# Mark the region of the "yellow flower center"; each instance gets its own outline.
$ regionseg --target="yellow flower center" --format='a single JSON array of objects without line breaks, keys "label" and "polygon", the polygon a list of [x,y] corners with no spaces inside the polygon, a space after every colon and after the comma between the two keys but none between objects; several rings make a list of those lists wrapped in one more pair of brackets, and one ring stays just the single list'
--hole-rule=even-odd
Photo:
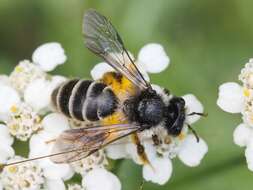
[{"label": "yellow flower center", "polygon": [[246,88],[244,88],[243,93],[245,97],[249,97],[250,95],[250,90]]},{"label": "yellow flower center", "polygon": [[15,71],[19,73],[23,71],[23,68],[21,66],[17,66],[15,69]]},{"label": "yellow flower center", "polygon": [[9,166],[8,169],[9,172],[12,173],[16,173],[18,169],[17,166]]},{"label": "yellow flower center", "polygon": [[14,105],[12,107],[11,105],[10,111],[13,113],[17,113],[18,112],[18,108]]}]

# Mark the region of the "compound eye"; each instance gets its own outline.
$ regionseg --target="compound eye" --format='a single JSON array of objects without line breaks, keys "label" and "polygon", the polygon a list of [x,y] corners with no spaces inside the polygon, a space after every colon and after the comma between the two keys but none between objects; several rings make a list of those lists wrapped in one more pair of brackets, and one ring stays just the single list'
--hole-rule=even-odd
[{"label": "compound eye", "polygon": [[181,98],[178,98],[179,103],[184,106],[185,106],[185,100],[184,99],[180,97]]}]

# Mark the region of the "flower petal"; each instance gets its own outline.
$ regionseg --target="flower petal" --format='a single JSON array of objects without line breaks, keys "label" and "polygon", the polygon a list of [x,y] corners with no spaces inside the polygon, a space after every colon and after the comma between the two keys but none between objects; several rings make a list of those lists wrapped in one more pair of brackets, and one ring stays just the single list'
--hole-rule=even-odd
[{"label": "flower petal", "polygon": [[71,178],[74,174],[74,172],[72,168],[67,164],[56,164],[49,160],[50,159],[46,159],[40,162],[40,166],[42,167],[44,172],[43,172],[45,177],[49,179],[60,179],[67,180]]},{"label": "flower petal", "polygon": [[24,96],[25,102],[26,102],[31,106],[32,106],[34,110],[38,111],[45,108],[49,106],[50,102],[50,96],[48,87],[50,82],[42,78],[41,79],[37,79],[31,82],[27,87],[24,92]]},{"label": "flower petal", "polygon": [[172,173],[172,164],[170,159],[168,158],[158,158],[151,160],[151,166],[147,165],[144,165],[143,168],[143,176],[145,180],[150,181],[151,181],[160,185],[162,185],[166,183],[170,178]]},{"label": "flower petal", "polygon": [[253,171],[253,150],[252,141],[250,144],[252,145],[247,146],[247,148],[245,150],[245,154],[247,165],[249,170]]},{"label": "flower petal", "polygon": [[54,189],[60,190],[64,190],[66,189],[64,184],[63,180],[59,179],[55,180],[52,180],[48,179],[47,181],[46,179],[46,183],[45,186],[46,184],[46,189],[49,190],[56,190]]},{"label": "flower petal", "polygon": [[0,124],[0,138],[1,142],[0,144],[12,145],[14,140],[12,136],[10,134],[8,129],[6,125]]},{"label": "flower petal", "polygon": [[101,62],[101,63],[96,64],[93,68],[90,73],[93,79],[96,80],[101,79],[106,72],[116,71],[109,65],[109,64],[105,62]]},{"label": "flower petal", "polygon": [[6,75],[0,75],[0,84],[9,85],[10,85],[10,80],[8,76]]},{"label": "flower petal", "polygon": [[5,163],[8,159],[12,158],[15,154],[14,149],[9,145],[2,143],[0,143],[0,154],[1,152],[0,157],[0,163]]},{"label": "flower petal", "polygon": [[50,71],[54,70],[57,65],[63,64],[66,60],[67,59],[65,53],[64,55],[64,50],[60,44],[55,42],[50,42],[52,43],[47,43],[40,46],[35,50],[32,56],[32,59],[34,63],[39,65],[43,71]]},{"label": "flower petal", "polygon": [[248,127],[248,126],[243,123],[239,125],[238,125],[234,131],[233,135],[234,143],[237,144],[237,145],[242,147],[247,145],[252,137],[253,133],[252,129]]},{"label": "flower petal", "polygon": [[[30,141],[30,147],[29,158],[33,158],[38,157],[42,155],[48,155],[52,153],[53,143],[48,143],[49,141],[54,139],[56,136],[44,130],[35,135],[33,135]],[[66,164],[56,164],[52,162],[49,158],[46,158],[38,161],[41,168],[43,168],[44,174],[45,177],[49,179],[57,179],[62,178],[60,179],[66,180],[72,177],[74,173],[70,165]]]},{"label": "flower petal", "polygon": [[43,118],[42,124],[45,130],[46,131],[51,134],[55,136],[57,136],[62,132],[70,128],[69,125],[67,118],[61,114],[57,113],[52,113]]},{"label": "flower petal", "polygon": [[202,159],[207,152],[208,151],[208,147],[204,140],[200,138],[198,143],[194,135],[188,135],[183,142],[179,151],[178,156],[181,161],[186,165],[192,167],[198,166],[200,163]]},{"label": "flower petal", "polygon": [[[189,114],[193,112],[202,113],[203,113],[204,108],[203,107],[203,106],[199,100],[192,94],[186,94],[188,95],[184,95],[183,98],[185,100],[186,114]],[[189,124],[191,124],[197,121],[202,116],[196,115],[190,115],[192,116],[187,116],[186,118],[186,122]]]},{"label": "flower petal", "polygon": [[137,148],[135,144],[131,143],[127,143],[126,146],[126,151],[127,153],[130,157],[135,163],[140,165],[143,164],[143,163],[140,157],[137,152]]},{"label": "flower petal", "polygon": [[93,169],[86,175],[83,178],[83,179],[82,183],[86,190],[99,190],[101,189],[106,190],[120,190],[121,188],[121,184],[118,178],[113,174],[104,169]]},{"label": "flower petal", "polygon": [[0,83],[0,106],[0,120],[6,120],[8,117],[10,113],[10,108],[14,105],[18,104],[20,102],[20,98],[19,95],[15,89],[10,86]]},{"label": "flower petal", "polygon": [[119,159],[128,157],[128,154],[126,150],[126,145],[123,143],[126,143],[126,138],[124,138],[116,142],[119,144],[113,144],[109,145],[105,148],[107,157],[111,158],[112,159]]},{"label": "flower petal", "polygon": [[145,45],[140,51],[138,55],[138,64],[143,66],[147,72],[152,73],[157,73],[161,72],[167,68],[169,64],[170,60],[165,51],[163,47],[159,44],[154,43],[150,43],[150,44]]},{"label": "flower petal", "polygon": [[39,111],[43,110],[44,109],[48,109],[51,104],[51,95],[54,89],[61,83],[65,81],[65,78],[60,76],[54,76],[50,81],[43,78],[40,78],[33,81],[29,83],[27,87],[24,92],[24,98],[27,103],[31,106],[32,106],[34,110]]},{"label": "flower petal", "polygon": [[239,113],[242,111],[244,103],[243,89],[239,84],[232,82],[222,84],[219,88],[219,93],[217,101],[217,105],[223,110],[230,113]]}]

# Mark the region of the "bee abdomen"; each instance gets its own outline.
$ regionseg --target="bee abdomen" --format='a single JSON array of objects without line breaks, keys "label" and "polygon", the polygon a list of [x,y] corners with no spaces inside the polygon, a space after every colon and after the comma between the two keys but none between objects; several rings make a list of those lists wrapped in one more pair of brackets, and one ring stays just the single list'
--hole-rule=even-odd
[{"label": "bee abdomen", "polygon": [[96,121],[109,115],[113,113],[117,107],[118,102],[117,98],[113,92],[108,86],[103,83],[89,80],[74,79],[68,81],[64,83],[54,90],[52,94],[52,101],[57,110],[69,117],[82,121],[87,120],[92,121]]}]

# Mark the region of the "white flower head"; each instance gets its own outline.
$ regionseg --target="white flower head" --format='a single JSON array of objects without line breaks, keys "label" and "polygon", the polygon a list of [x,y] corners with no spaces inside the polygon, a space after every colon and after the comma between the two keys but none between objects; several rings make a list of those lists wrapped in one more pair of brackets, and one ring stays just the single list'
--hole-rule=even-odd
[{"label": "white flower head", "polygon": [[108,165],[108,160],[107,162],[106,156],[103,150],[99,150],[86,158],[84,158],[78,161],[71,163],[71,164],[74,169],[74,171],[84,176],[85,175],[90,171],[96,168],[106,168],[104,167]]},{"label": "white flower head", "polygon": [[23,60],[25,61],[22,61],[18,64],[10,75],[9,79],[11,84],[18,92],[23,93],[26,88],[28,84],[36,79],[40,78],[44,78],[46,77],[46,73],[43,72],[40,68],[29,61],[27,60]]},{"label": "white flower head", "polygon": [[41,119],[37,112],[34,112],[32,108],[28,105],[24,103],[20,103],[22,104],[14,105],[11,108],[11,113],[10,118],[6,123],[6,124],[8,127],[11,134],[20,140],[25,141],[29,138],[30,138],[33,133],[38,131],[41,127]]},{"label": "white flower head", "polygon": [[64,50],[60,44],[55,42],[50,42],[52,43],[46,43],[38,47],[34,52],[32,56],[32,59],[35,64],[39,65],[40,68],[45,71],[52,71],[58,65],[59,65],[63,64],[66,60],[67,59],[65,54],[64,51]]},{"label": "white flower head", "polygon": [[[27,162],[17,165],[13,165],[7,166],[5,167],[0,175],[0,179],[5,190],[29,190],[40,189],[42,186],[44,182],[43,171],[41,167],[35,162],[30,161],[32,162]],[[10,163],[23,160],[25,159],[16,155],[14,158],[9,160],[7,163]]]},{"label": "white flower head", "polygon": [[232,82],[222,84],[219,88],[219,96],[217,102],[218,106],[223,110],[230,113],[240,113],[242,116],[243,122],[235,128],[233,135],[234,143],[241,147],[246,147],[245,152],[246,159],[248,166],[249,170],[253,171],[253,148],[252,144],[253,132],[253,59],[250,59],[248,63],[246,63],[239,76],[239,79],[242,83],[242,85]]}]

